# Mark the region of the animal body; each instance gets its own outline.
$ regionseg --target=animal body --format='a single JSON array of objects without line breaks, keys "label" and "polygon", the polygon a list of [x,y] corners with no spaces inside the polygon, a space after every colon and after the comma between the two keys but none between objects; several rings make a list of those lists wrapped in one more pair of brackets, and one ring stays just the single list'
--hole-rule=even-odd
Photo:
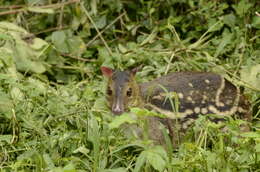
[{"label": "animal body", "polygon": [[[149,82],[138,84],[135,80],[135,75],[138,69],[136,68],[124,71],[116,70],[106,67],[100,67],[104,76],[108,77],[108,84],[106,93],[108,102],[112,112],[117,115],[119,115],[126,111],[131,107],[143,107],[167,115],[167,118],[149,117],[148,121],[150,138],[160,143],[163,142],[163,136],[159,126],[162,124],[168,129],[173,141],[178,134],[176,131],[176,119],[178,122],[180,130],[185,130],[201,115],[212,114],[216,114],[220,116],[226,116],[234,114],[241,119],[249,121],[251,120],[250,104],[249,103],[243,94],[241,94],[240,89],[218,74],[206,72],[177,72],[166,75]],[[214,118],[213,121],[217,122],[223,120],[223,118]]]}]

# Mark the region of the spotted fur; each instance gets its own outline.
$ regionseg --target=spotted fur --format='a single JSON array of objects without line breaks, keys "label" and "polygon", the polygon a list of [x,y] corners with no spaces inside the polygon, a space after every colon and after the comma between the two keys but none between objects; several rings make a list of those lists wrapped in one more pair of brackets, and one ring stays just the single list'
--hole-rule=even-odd
[{"label": "spotted fur", "polygon": [[[181,130],[185,130],[201,115],[212,114],[216,114],[222,117],[235,114],[242,119],[250,121],[251,120],[250,105],[245,96],[241,94],[240,89],[221,76],[213,73],[197,72],[178,72],[167,75],[146,83],[137,84],[134,78],[135,71],[113,71],[113,73],[109,78],[108,88],[113,89],[113,93],[107,97],[110,102],[111,111],[115,112],[112,105],[116,102],[120,102],[121,109],[119,114],[131,107],[135,106],[142,107],[165,114],[168,117],[165,119],[154,117],[149,118],[151,129],[158,139],[162,137],[162,132],[155,128],[159,126],[158,122],[163,124],[169,129],[171,136],[176,136],[176,134],[170,132],[176,130],[176,120],[180,126]],[[133,92],[131,97],[126,97],[126,89],[132,88]],[[223,120],[223,118],[213,118],[212,121],[217,122]],[[162,142],[159,139],[158,142]]]}]

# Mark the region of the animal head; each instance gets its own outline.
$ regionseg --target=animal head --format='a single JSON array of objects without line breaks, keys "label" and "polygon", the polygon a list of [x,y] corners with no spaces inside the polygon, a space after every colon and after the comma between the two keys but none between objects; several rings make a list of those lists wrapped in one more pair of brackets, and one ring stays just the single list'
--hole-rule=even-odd
[{"label": "animal head", "polygon": [[103,75],[108,78],[108,82],[107,86],[106,95],[108,102],[112,112],[117,115],[119,115],[126,111],[129,107],[134,106],[139,102],[137,102],[139,98],[139,87],[134,78],[136,73],[137,72],[139,68],[138,67],[131,70],[122,71],[118,70],[114,70],[110,68],[102,66],[101,69]]}]

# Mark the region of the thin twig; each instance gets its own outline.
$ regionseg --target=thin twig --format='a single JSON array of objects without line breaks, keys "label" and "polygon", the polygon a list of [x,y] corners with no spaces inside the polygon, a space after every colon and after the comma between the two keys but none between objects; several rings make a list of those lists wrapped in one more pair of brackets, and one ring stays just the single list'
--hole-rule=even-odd
[{"label": "thin twig", "polygon": [[65,26],[59,27],[60,26],[57,27],[49,28],[45,30],[40,31],[36,33],[34,33],[34,35],[38,35],[43,33],[50,32],[58,30],[61,30],[69,28],[69,26]]},{"label": "thin twig", "polygon": [[94,59],[87,59],[75,56],[74,56],[70,54],[63,53],[60,55],[68,57],[82,61],[87,62],[92,62],[97,60]]},{"label": "thin twig", "polygon": [[[49,5],[39,6],[33,6],[31,7],[43,8],[41,9],[50,8],[55,8],[53,9],[64,7],[62,6],[68,5],[74,3],[80,2],[80,0],[71,0],[71,1],[60,3],[53,4]],[[26,7],[28,6],[21,6],[22,9],[12,10],[8,11],[0,12],[0,16],[3,15],[13,14],[21,12],[27,11]],[[19,8],[18,6],[17,8]]]},{"label": "thin twig", "polygon": [[98,35],[104,44],[110,55],[112,55],[112,51],[111,50],[104,39],[102,35],[97,27],[95,23],[91,17],[88,12],[83,5],[83,3],[81,3],[81,7],[89,19],[93,25],[98,34]]},{"label": "thin twig", "polygon": [[14,10],[8,11],[0,12],[0,16],[5,15],[13,14],[25,11],[24,9],[17,9],[19,10]]},{"label": "thin twig", "polygon": [[0,9],[15,9],[24,7],[24,5],[12,5],[8,6],[0,6]]},{"label": "thin twig", "polygon": [[64,6],[65,5],[61,6],[61,8],[58,22],[58,27],[61,28],[62,26],[63,20]]},{"label": "thin twig", "polygon": [[92,39],[86,44],[86,48],[87,47],[93,43],[100,35],[101,34],[109,28],[120,19],[127,13],[125,12],[124,12],[121,14],[114,20],[108,25],[100,32]]}]

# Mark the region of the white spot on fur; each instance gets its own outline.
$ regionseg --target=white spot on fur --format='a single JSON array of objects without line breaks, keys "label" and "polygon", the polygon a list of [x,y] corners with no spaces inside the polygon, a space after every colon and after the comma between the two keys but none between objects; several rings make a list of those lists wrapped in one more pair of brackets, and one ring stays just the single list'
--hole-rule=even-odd
[{"label": "white spot on fur", "polygon": [[187,100],[191,102],[192,100],[193,99],[189,96],[188,95]]},{"label": "white spot on fur", "polygon": [[209,84],[211,82],[207,79],[206,78],[205,83]]},{"label": "white spot on fur", "polygon": [[195,107],[194,110],[195,113],[200,113],[200,108],[199,107]]},{"label": "white spot on fur", "polygon": [[202,108],[201,111],[202,114],[207,114],[208,113],[208,109],[206,108]]},{"label": "white spot on fur", "polygon": [[181,99],[183,99],[184,95],[182,93],[178,93],[178,97]]}]

